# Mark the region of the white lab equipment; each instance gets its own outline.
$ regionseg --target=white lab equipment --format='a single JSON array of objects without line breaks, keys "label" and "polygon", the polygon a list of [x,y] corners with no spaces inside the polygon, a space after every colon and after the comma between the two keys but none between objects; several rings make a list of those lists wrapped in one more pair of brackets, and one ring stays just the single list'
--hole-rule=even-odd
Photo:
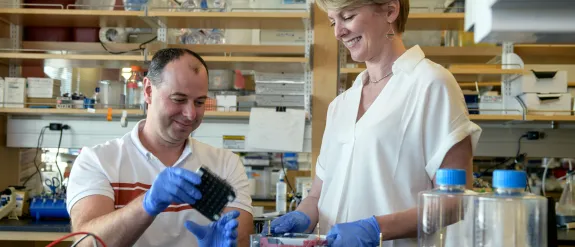
[{"label": "white lab equipment", "polygon": [[1,219],[7,216],[11,218],[15,217],[13,212],[16,208],[17,203],[16,200],[16,192],[14,187],[9,187],[9,188],[5,190],[2,194],[7,195],[9,196],[6,202],[4,205],[0,204],[0,219]]},{"label": "white lab equipment", "polygon": [[465,191],[466,179],[466,174],[465,170],[457,169],[439,169],[436,174],[436,181],[438,188],[431,190],[420,192],[418,198],[418,247],[425,247],[448,246],[469,247],[473,246],[473,202],[475,193]]},{"label": "white lab equipment", "polygon": [[27,94],[26,78],[18,78],[6,77],[4,81],[4,102],[5,100],[4,106],[7,108],[24,108]]},{"label": "white lab equipment", "polygon": [[493,182],[494,192],[477,196],[476,207],[476,213],[474,227],[475,231],[474,235],[475,243],[474,247],[497,247],[501,246],[510,247],[547,247],[547,207],[548,203],[546,198],[525,192],[527,178],[525,172],[513,170],[495,170],[493,174]]},{"label": "white lab equipment", "polygon": [[527,43],[571,43],[575,36],[575,18],[574,10],[575,8],[575,1],[555,0],[467,0],[465,3],[465,21],[464,25],[465,31],[474,31],[474,43],[497,43],[504,42]]}]

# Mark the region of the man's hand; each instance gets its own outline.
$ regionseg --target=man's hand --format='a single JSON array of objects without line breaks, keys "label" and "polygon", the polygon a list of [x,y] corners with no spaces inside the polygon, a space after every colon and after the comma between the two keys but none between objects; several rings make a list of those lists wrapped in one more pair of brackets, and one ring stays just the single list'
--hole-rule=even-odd
[{"label": "man's hand", "polygon": [[[309,217],[304,213],[299,211],[293,211],[282,216],[276,219],[271,222],[271,233],[279,234],[288,233],[302,233],[306,231],[310,225],[311,221]],[[268,232],[268,226],[266,222],[263,229],[263,232],[266,233]]]},{"label": "man's hand", "polygon": [[174,167],[168,167],[159,174],[150,188],[145,194],[143,202],[143,208],[150,216],[156,216],[165,210],[171,203],[194,205],[197,200],[201,199],[202,196],[200,192],[195,186],[201,183],[201,177],[197,174],[191,171],[185,169]]},{"label": "man's hand", "polygon": [[333,247],[358,246],[356,247],[373,246],[377,246],[379,243],[379,237],[380,229],[376,219],[373,215],[372,217],[365,219],[353,222],[338,224],[333,227],[327,235],[328,245]]},{"label": "man's hand", "polygon": [[237,244],[238,231],[237,233],[238,221],[235,219],[241,214],[237,211],[230,211],[217,221],[213,222],[208,225],[204,226],[199,225],[191,221],[187,221],[184,226],[192,233],[197,237],[200,247],[235,247]]}]

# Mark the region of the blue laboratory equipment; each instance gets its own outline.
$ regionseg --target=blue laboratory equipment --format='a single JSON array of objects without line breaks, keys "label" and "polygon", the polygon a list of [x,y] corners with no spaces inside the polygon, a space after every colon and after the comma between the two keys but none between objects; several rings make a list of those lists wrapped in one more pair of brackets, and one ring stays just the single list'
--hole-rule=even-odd
[{"label": "blue laboratory equipment", "polygon": [[44,218],[57,219],[70,219],[66,206],[66,197],[47,195],[43,195],[41,196],[37,196],[32,198],[29,208],[31,216],[37,221],[38,221]]}]

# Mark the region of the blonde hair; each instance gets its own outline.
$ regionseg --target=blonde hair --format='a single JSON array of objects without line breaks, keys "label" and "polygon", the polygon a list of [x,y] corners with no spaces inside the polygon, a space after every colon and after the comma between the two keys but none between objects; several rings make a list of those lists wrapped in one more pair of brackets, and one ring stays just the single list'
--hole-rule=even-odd
[{"label": "blonde hair", "polygon": [[[348,8],[356,8],[368,5],[375,4],[385,4],[394,0],[314,0],[317,4],[323,11],[327,11],[329,9],[338,10],[342,10]],[[398,0],[400,7],[399,14],[395,22],[397,26],[396,32],[400,33],[404,32],[409,13],[409,0]]]}]

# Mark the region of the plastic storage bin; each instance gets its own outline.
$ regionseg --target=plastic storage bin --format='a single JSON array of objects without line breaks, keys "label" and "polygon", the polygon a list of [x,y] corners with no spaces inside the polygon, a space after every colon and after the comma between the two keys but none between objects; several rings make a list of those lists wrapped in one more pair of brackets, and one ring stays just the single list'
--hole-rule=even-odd
[{"label": "plastic storage bin", "polygon": [[493,186],[495,189],[493,193],[481,195],[477,197],[476,214],[474,227],[475,229],[475,247],[497,247],[501,246],[510,247],[547,247],[547,208],[548,203],[546,198],[525,192],[526,182],[526,173],[522,171],[502,170],[496,170],[493,174]]},{"label": "plastic storage bin", "polygon": [[418,246],[423,247],[448,246],[467,247],[471,247],[473,243],[473,200],[476,193],[465,190],[466,180],[466,174],[465,170],[453,169],[439,169],[436,174],[436,182],[439,187],[429,191],[420,192],[418,197]]}]

